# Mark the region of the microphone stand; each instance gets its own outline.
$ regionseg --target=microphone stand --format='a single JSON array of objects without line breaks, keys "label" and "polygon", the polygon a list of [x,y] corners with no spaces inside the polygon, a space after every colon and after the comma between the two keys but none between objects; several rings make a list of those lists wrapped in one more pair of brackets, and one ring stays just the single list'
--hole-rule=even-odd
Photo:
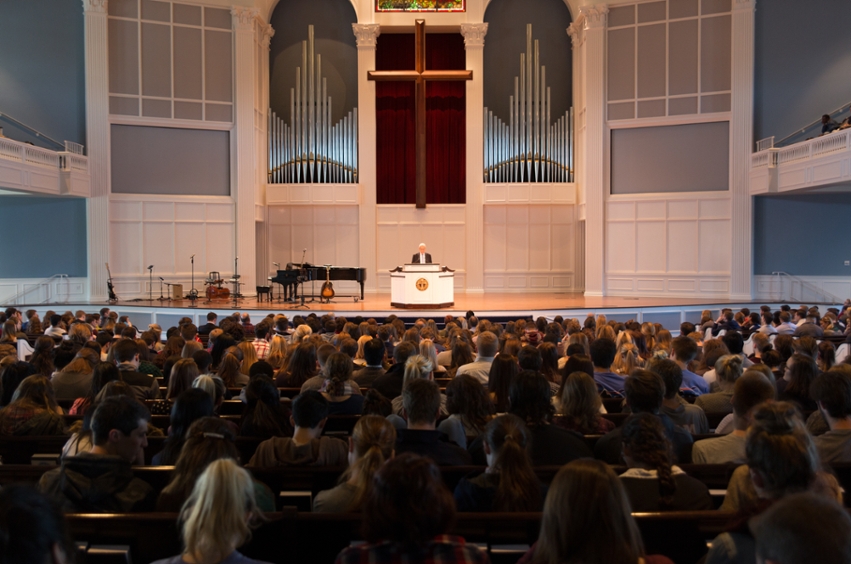
[{"label": "microphone stand", "polygon": [[[159,301],[165,301],[166,299],[163,294],[163,287],[164,279],[161,277],[159,277],[160,281],[160,286],[161,294],[159,298]],[[170,297],[168,299],[170,302]]]},{"label": "microphone stand", "polygon": [[190,257],[191,259],[191,281],[192,287],[189,293],[190,307],[197,307],[196,301],[198,293],[194,285],[194,259],[195,255],[194,254]]},{"label": "microphone stand", "polygon": [[153,296],[152,275],[153,265],[148,266],[149,274],[149,301],[152,302],[154,301]]}]

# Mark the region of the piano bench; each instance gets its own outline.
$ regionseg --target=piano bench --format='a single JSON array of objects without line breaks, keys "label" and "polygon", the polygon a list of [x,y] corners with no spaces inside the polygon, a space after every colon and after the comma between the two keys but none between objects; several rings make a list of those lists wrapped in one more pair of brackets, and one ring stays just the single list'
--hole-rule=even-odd
[{"label": "piano bench", "polygon": [[266,297],[266,301],[271,301],[270,294],[270,286],[256,286],[257,300],[258,302],[262,302],[264,294]]}]

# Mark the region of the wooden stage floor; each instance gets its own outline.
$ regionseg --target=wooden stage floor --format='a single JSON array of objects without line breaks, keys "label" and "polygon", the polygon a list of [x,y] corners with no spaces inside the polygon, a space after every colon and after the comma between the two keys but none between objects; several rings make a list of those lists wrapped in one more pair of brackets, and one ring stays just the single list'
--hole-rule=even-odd
[{"label": "wooden stage floor", "polygon": [[[288,314],[315,312],[320,315],[324,312],[333,312],[339,315],[386,316],[392,313],[405,317],[418,316],[437,318],[450,314],[454,316],[461,315],[471,309],[477,316],[488,315],[538,315],[551,316],[568,313],[621,310],[630,311],[649,309],[684,309],[693,310],[737,305],[730,302],[701,300],[685,298],[647,297],[586,297],[580,293],[533,294],[498,293],[476,294],[456,293],[454,306],[437,309],[403,309],[390,307],[390,293],[366,294],[364,300],[355,301],[352,297],[337,297],[330,304],[307,300],[305,307],[279,300],[258,302],[255,298],[209,302],[204,298],[199,298],[194,306],[189,300],[121,300],[112,307],[119,311],[131,310],[140,311],[190,310],[197,315],[205,311],[228,312],[293,312]],[[103,304],[87,303],[63,304],[72,310],[76,304],[85,310],[97,306],[98,310]]]}]

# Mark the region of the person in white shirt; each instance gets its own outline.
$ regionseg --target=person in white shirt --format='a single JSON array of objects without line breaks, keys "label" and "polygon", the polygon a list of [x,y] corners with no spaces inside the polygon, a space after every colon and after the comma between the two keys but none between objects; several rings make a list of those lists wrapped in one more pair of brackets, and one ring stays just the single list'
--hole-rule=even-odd
[{"label": "person in white shirt", "polygon": [[465,364],[457,369],[456,377],[463,374],[469,374],[475,378],[487,388],[491,365],[498,349],[498,340],[495,334],[489,331],[480,334],[477,343],[477,357],[473,363]]},{"label": "person in white shirt", "polygon": [[426,245],[423,243],[421,243],[418,248],[419,252],[414,254],[411,261],[412,264],[428,264],[432,263],[432,258],[430,254],[426,252]]}]

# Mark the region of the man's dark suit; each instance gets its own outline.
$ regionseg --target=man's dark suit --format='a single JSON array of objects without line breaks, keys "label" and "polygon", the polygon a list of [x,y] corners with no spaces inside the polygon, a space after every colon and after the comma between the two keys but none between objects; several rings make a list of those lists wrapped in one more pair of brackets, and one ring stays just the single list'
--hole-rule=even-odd
[{"label": "man's dark suit", "polygon": [[[411,263],[414,264],[420,263],[420,253],[415,253],[412,258]],[[432,259],[430,254],[429,253],[425,253],[425,263],[430,264],[432,263]]]}]

